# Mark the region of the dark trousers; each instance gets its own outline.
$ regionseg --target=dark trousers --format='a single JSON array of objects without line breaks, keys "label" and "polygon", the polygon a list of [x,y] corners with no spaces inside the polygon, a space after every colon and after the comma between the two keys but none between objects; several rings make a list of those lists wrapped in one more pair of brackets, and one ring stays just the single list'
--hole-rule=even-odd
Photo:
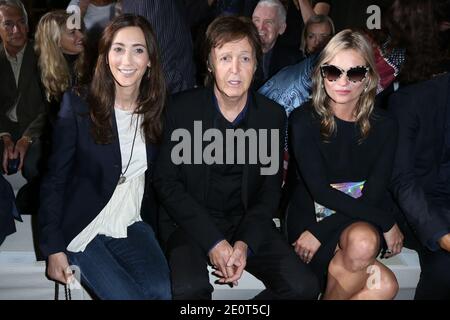
[{"label": "dark trousers", "polygon": [[450,253],[443,250],[440,250],[436,252],[432,252],[426,249],[423,249],[418,252],[421,266],[421,273],[419,282],[416,289],[415,298],[417,300],[450,300]]},{"label": "dark trousers", "polygon": [[[302,262],[295,254],[293,250],[284,240],[279,232],[274,227],[267,230],[261,230],[266,236],[266,240],[261,246],[256,253],[251,253],[247,258],[246,270],[264,283],[266,289],[254,298],[256,299],[272,300],[279,299],[317,299],[319,292],[319,286],[317,278],[307,265]],[[210,300],[213,288],[209,281],[207,266],[209,262],[208,257],[189,237],[181,228],[177,228],[170,236],[167,243],[167,255],[171,272],[172,291],[173,299],[182,300]]]}]

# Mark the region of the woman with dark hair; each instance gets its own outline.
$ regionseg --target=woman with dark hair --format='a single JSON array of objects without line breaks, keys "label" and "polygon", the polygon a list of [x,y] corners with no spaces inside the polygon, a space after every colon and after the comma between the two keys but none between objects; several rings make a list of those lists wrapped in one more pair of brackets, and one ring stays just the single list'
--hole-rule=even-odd
[{"label": "woman with dark hair", "polygon": [[[286,224],[289,241],[294,245],[296,253],[304,262],[309,263],[322,282],[325,299],[391,299],[395,297],[398,287],[395,276],[391,271],[376,259],[381,249],[385,249],[387,258],[401,252],[403,237],[388,209],[383,206],[387,191],[396,144],[396,123],[379,110],[373,108],[379,77],[376,71],[371,45],[361,33],[346,30],[337,34],[323,50],[313,74],[313,86],[312,101],[293,111],[289,119],[289,133],[292,161],[297,167],[291,167],[295,177],[293,192],[287,213]],[[370,278],[372,274],[376,274],[375,282]]]},{"label": "woman with dark hair", "polygon": [[426,80],[437,74],[442,73],[445,69],[443,62],[448,58],[445,54],[441,54],[439,25],[440,21],[437,12],[438,8],[437,1],[431,0],[395,0],[385,14],[383,30],[386,37],[390,39],[386,46],[385,50],[390,52],[394,48],[402,48],[405,52],[405,60],[400,72],[398,79],[402,84],[409,84]]},{"label": "woman with dark hair", "polygon": [[80,267],[82,284],[86,286],[100,299],[171,299],[168,265],[154,234],[156,210],[151,184],[156,147],[161,135],[162,126],[161,117],[166,95],[165,84],[159,61],[155,37],[149,23],[142,17],[131,15],[123,15],[112,21],[104,31],[99,46],[99,56],[90,88],[83,94],[79,95],[69,90],[64,94],[53,137],[53,149],[49,164],[49,170],[41,186],[40,231],[40,246],[44,255],[48,257],[47,273],[51,279],[68,284],[72,278],[69,263]]}]

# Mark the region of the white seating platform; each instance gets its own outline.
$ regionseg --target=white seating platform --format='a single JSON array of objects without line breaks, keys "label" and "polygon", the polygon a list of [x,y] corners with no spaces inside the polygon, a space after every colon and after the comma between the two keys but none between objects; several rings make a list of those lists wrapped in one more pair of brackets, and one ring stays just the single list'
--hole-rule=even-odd
[{"label": "white seating platform", "polygon": [[[23,216],[24,223],[16,222],[17,232],[6,238],[5,242],[0,246],[0,300],[30,300],[54,300],[55,290],[54,283],[45,277],[45,262],[36,260],[33,247],[31,225],[31,216]],[[415,288],[419,279],[420,269],[417,254],[413,251],[405,249],[400,255],[382,262],[391,268],[397,277],[400,287],[400,291],[396,299],[407,300],[413,298]],[[232,288],[226,285],[213,284],[214,288],[213,299],[218,300],[243,300],[250,299],[264,289],[263,283],[250,274],[245,272],[237,287]],[[82,300],[92,298],[83,290],[74,289],[72,293],[72,299]],[[59,298],[64,300],[64,290],[60,287]],[[210,275],[211,283],[215,281],[215,277]]]},{"label": "white seating platform", "polygon": [[[45,262],[36,260],[34,250],[31,223],[31,216],[25,215],[22,223],[16,222],[17,232],[9,236],[0,247],[0,300],[53,300],[55,295],[55,285],[45,277]],[[400,291],[396,298],[402,300],[412,299],[419,278],[420,272],[418,257],[414,251],[403,249],[401,254],[393,258],[382,261],[396,274],[400,287]],[[213,275],[209,276],[214,287],[213,300],[243,300],[250,299],[264,289],[264,284],[250,274],[245,272],[238,285],[232,288],[227,285],[213,284],[216,279]],[[92,299],[84,290],[76,289],[72,291],[72,299],[81,300]],[[23,178],[18,174],[8,177],[16,192],[24,182]],[[59,298],[64,300],[64,289],[60,285]]]}]

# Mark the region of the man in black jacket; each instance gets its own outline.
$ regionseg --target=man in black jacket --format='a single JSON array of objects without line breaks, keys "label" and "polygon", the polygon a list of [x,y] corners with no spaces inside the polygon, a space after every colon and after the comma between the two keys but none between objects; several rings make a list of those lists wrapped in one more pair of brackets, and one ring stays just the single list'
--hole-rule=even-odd
[{"label": "man in black jacket", "polygon": [[[399,124],[398,147],[393,170],[392,191],[399,208],[406,218],[407,224],[403,224],[403,229],[412,229],[420,242],[416,249],[419,254],[421,266],[421,276],[416,292],[415,299],[450,299],[450,222],[450,73],[442,76],[401,89],[390,98],[389,109],[395,116]],[[406,237],[407,243],[412,241]]]},{"label": "man in black jacket", "polygon": [[280,106],[260,95],[248,92],[256,67],[256,62],[261,53],[257,31],[251,21],[233,17],[223,17],[215,20],[209,27],[206,36],[210,87],[186,92],[173,97],[166,114],[165,133],[155,171],[154,184],[162,204],[160,215],[160,230],[168,258],[172,280],[172,291],[174,299],[210,299],[213,289],[209,282],[207,263],[214,267],[220,283],[236,285],[245,269],[263,281],[267,289],[257,296],[262,299],[315,299],[318,293],[318,282],[314,275],[296,255],[273,225],[272,218],[279,204],[281,181],[281,159],[286,115]]}]

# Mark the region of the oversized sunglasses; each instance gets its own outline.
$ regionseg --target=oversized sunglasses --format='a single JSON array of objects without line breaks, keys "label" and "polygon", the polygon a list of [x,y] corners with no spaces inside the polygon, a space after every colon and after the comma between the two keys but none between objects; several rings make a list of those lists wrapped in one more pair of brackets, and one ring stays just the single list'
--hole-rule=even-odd
[{"label": "oversized sunglasses", "polygon": [[349,70],[344,70],[336,66],[324,64],[320,68],[322,77],[332,82],[336,81],[341,78],[343,74],[346,74],[348,81],[355,83],[363,81],[366,77],[370,67],[364,66],[357,66],[347,69]]}]

